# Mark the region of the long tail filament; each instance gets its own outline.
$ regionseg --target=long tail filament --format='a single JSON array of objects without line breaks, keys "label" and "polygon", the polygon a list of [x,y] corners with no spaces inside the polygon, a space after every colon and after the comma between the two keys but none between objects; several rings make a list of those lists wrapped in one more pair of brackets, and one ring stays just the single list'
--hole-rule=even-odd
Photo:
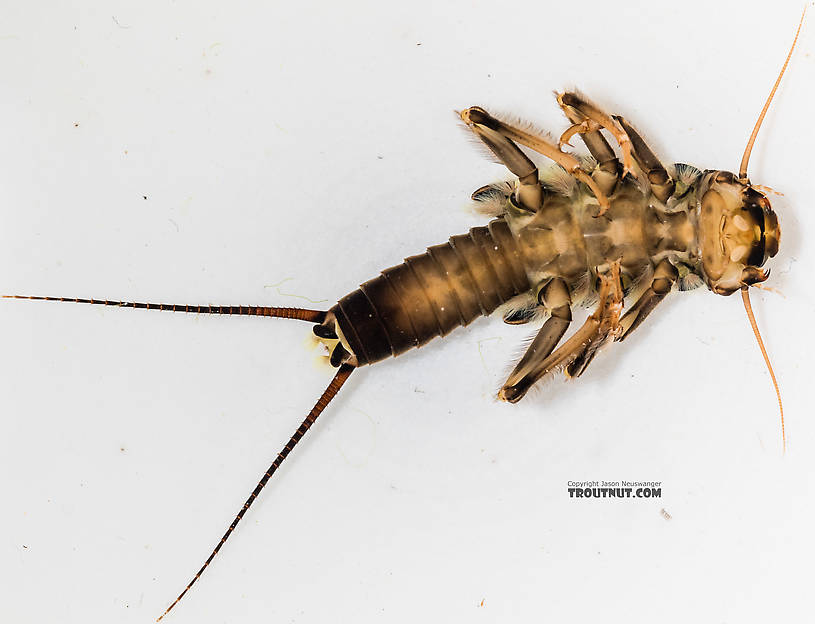
[{"label": "long tail filament", "polygon": [[755,319],[749,297],[749,290],[747,286],[743,286],[741,290],[742,298],[749,321],[766,364],[774,386],[779,406],[783,449],[784,453],[786,450],[786,442],[784,418],[783,405],[778,384],[764,344]]},{"label": "long tail filament", "polygon": [[740,180],[746,180],[748,163],[752,149],[763,120],[783,76],[790,60],[796,45],[808,6],[807,4],[804,9],[791,47],[781,70],[769,95],[760,114],[749,139],[740,165],[739,176]]},{"label": "long tail filament", "polygon": [[1,298],[80,303],[129,308],[156,310],[201,314],[242,315],[274,317],[285,318],[320,323],[324,320],[326,312],[299,308],[247,306],[210,306],[175,304],[147,303],[73,298],[38,296],[5,295]]},{"label": "long tail filament", "polygon": [[342,364],[332,381],[302,423],[262,477],[212,552],[190,582],[180,594],[156,621],[161,621],[167,614],[182,598],[199,578],[214,558],[266,484],[292,450],[314,423],[318,417],[338,392],[353,371],[355,367],[349,364]]},{"label": "long tail filament", "polygon": [[[318,417],[336,395],[355,368],[352,364],[345,363],[340,366],[338,372],[312,409],[264,474],[253,491],[205,562],[182,592],[156,621],[160,621],[181,599],[199,578],[217,554],[262,490],[281,464],[314,423]],[[325,319],[327,312],[309,309],[249,306],[210,306],[144,303],[89,299],[37,296],[3,295],[3,298],[69,302],[132,308],[206,314],[243,315],[285,318],[306,321],[319,324]]]}]

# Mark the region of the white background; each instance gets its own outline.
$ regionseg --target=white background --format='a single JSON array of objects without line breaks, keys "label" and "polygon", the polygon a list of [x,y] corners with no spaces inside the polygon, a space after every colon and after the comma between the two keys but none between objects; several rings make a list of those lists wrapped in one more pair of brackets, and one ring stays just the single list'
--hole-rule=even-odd
[{"label": "white background", "polygon": [[[523,3],[245,3],[4,3],[0,25],[0,292],[165,302],[326,307],[380,270],[483,221],[466,201],[471,190],[506,175],[472,148],[451,111],[476,104],[528,117],[556,133],[567,127],[550,92],[577,86],[610,111],[627,115],[666,161],[736,170],[749,133],[792,40],[802,3],[642,2]],[[529,329],[484,319],[424,348],[358,372],[285,464],[201,581],[172,614],[171,622],[554,622],[579,621],[744,622],[791,619],[810,609],[813,505],[812,336],[815,207],[812,197],[815,19],[812,15],[753,153],[750,178],[785,193],[773,198],[784,232],[770,283],[784,294],[754,292],[754,306],[785,395],[789,446],[782,457],[775,396],[737,295],[726,299],[703,290],[671,297],[630,340],[605,352],[576,383],[556,381],[514,407],[493,398]],[[308,324],[255,318],[210,317],[4,300],[0,305],[0,488],[0,620],[11,622],[147,622],[161,613],[206,557],[250,491],[332,376],[308,345]],[[567,480],[661,480],[662,500],[569,500]]]}]

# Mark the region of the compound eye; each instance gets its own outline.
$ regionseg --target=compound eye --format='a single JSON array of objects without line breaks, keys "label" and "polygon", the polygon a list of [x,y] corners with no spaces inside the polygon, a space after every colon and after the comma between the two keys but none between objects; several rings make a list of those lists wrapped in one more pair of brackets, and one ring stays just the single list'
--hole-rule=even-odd
[{"label": "compound eye", "polygon": [[758,225],[763,236],[765,225],[765,206],[769,209],[769,204],[764,196],[750,188],[744,192],[743,208],[752,218],[756,225]]},{"label": "compound eye", "polygon": [[769,208],[765,215],[765,224],[764,235],[766,242],[766,257],[773,257],[777,254],[779,246],[779,240],[781,232],[776,214]]},{"label": "compound eye", "polygon": [[763,265],[768,256],[767,251],[767,243],[765,233],[766,219],[766,215],[771,212],[768,200],[763,194],[751,187],[744,189],[742,209],[745,211],[745,221],[752,220],[758,230],[757,239],[752,248],[746,263],[750,266],[759,267]]},{"label": "compound eye", "polygon": [[760,238],[753,247],[746,261],[746,265],[753,267],[760,267],[765,263],[766,259],[765,253],[766,243],[763,230],[762,230]]}]

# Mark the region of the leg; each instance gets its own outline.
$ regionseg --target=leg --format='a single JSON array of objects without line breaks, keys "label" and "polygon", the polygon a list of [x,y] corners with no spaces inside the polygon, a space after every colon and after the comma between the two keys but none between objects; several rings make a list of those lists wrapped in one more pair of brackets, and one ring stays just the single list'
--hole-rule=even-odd
[{"label": "leg", "polygon": [[[619,143],[624,156],[624,174],[631,169],[631,155],[641,170],[645,172],[655,197],[664,203],[673,193],[675,185],[662,164],[635,129],[621,116],[615,115],[611,117],[573,93],[558,94],[558,102],[566,115],[573,124],[561,137],[560,142],[564,143],[575,134],[581,134],[589,150],[598,162],[598,171],[601,167],[612,173],[614,164],[608,162],[613,155],[611,148],[599,132],[601,128],[609,131]],[[600,182],[596,169],[594,176]]]},{"label": "leg", "polygon": [[607,114],[574,93],[568,92],[557,95],[557,101],[569,119],[573,121],[573,125],[561,136],[560,143],[564,143],[572,136],[577,133],[595,132],[599,133],[600,128],[607,130],[615,139],[619,145],[623,155],[623,178],[628,172],[633,174],[632,147],[632,142],[624,129],[613,119]]},{"label": "leg", "polygon": [[616,155],[596,125],[575,109],[568,106],[562,106],[562,109],[573,126],[560,137],[560,145],[567,144],[573,133],[579,133],[585,145],[597,163],[595,168],[591,175],[603,192],[607,195],[613,194],[621,173],[621,166]]},{"label": "leg", "polygon": [[[620,262],[614,262],[606,273],[600,276],[601,281],[598,304],[595,311],[586,321],[583,326],[555,351],[542,357],[529,357],[522,371],[520,363],[499,393],[499,398],[512,402],[520,400],[534,383],[563,366],[568,377],[575,377],[581,374],[602,346],[606,344],[618,334],[621,328],[619,323],[623,300],[623,292],[620,276]],[[530,350],[536,346],[534,342]],[[529,356],[529,351],[524,357]],[[545,325],[541,333],[546,329]]]},{"label": "leg", "polygon": [[528,389],[522,382],[535,370],[538,364],[546,359],[552,352],[568,328],[572,320],[571,309],[571,300],[569,290],[564,280],[557,278],[550,281],[541,291],[539,297],[540,302],[551,311],[551,315],[534,339],[525,353],[510,375],[507,381],[499,392],[499,399],[514,403],[521,399]]},{"label": "leg", "polygon": [[517,146],[514,142],[493,128],[485,124],[471,123],[465,119],[471,129],[499,160],[503,164],[520,180],[514,198],[518,206],[531,212],[536,212],[541,208],[543,200],[542,188],[539,181],[538,169],[534,164]]},{"label": "leg", "polygon": [[[540,137],[496,119],[479,107],[472,107],[460,113],[461,118],[468,127],[473,130],[508,168],[521,178],[520,173],[524,173],[530,183],[532,172],[519,166],[517,174],[513,167],[519,165],[517,154],[519,154],[534,167],[514,142],[524,145],[551,159],[588,186],[592,190],[600,205],[600,215],[608,209],[608,199],[592,178],[580,168],[579,162],[574,156],[562,152],[559,147]],[[535,169],[536,183],[537,185],[537,169]]]},{"label": "leg", "polygon": [[664,203],[673,195],[675,184],[661,163],[643,139],[623,117],[615,115],[614,118],[622,127],[631,140],[634,157],[640,167],[645,173],[655,197]]},{"label": "leg", "polygon": [[678,271],[667,259],[663,259],[656,267],[651,285],[640,297],[628,312],[620,320],[622,330],[615,340],[623,341],[633,330],[637,328],[648,315],[672,288],[678,277]]}]

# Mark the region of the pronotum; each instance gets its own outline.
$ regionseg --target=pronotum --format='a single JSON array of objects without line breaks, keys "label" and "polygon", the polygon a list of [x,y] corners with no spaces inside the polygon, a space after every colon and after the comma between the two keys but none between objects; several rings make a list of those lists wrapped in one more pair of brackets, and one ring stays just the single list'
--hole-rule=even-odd
[{"label": "pronotum", "polygon": [[[637,120],[638,115],[635,115],[633,109],[629,114],[630,120],[635,124],[637,123],[638,119]],[[577,326],[582,322],[582,318],[581,321],[576,322],[578,323],[573,324],[573,329]],[[273,331],[276,329],[276,325],[275,327],[269,329],[269,331]],[[271,291],[276,294],[276,287]],[[627,305],[625,309],[627,310],[628,309],[630,304],[628,305]],[[287,292],[285,288],[281,289],[285,292]],[[734,166],[729,168],[735,169],[735,164]],[[619,349],[615,350],[619,352]],[[618,112],[616,111],[611,111],[614,112]],[[607,356],[605,357],[609,357],[611,356]],[[466,228],[462,228],[465,229],[466,231]],[[622,105],[621,108],[623,108]],[[622,111],[625,112],[627,111]]]}]

